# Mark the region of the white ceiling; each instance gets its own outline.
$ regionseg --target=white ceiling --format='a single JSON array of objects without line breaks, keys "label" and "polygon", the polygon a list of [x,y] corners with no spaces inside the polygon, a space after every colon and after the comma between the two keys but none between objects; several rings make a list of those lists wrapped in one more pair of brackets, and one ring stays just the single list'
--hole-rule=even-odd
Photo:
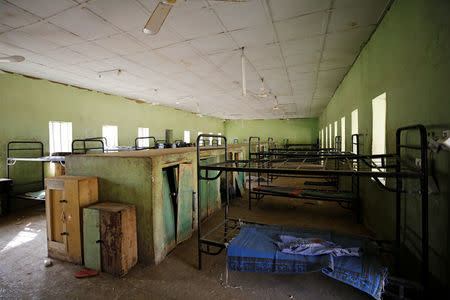
[{"label": "white ceiling", "polygon": [[[0,69],[47,79],[82,87],[222,118],[235,119],[256,119],[306,117],[316,117],[321,113],[364,44],[376,27],[388,0],[251,0],[239,3],[196,0],[178,0],[158,34],[154,36],[143,34],[142,29],[158,1],[154,0],[0,0],[0,56],[21,55],[27,59],[20,63],[0,63]],[[241,47],[245,47],[244,51],[247,61],[247,96],[243,98],[241,87]],[[121,75],[98,78],[98,72],[121,68]],[[261,87],[260,77],[264,77],[266,98],[258,97]],[[276,102],[276,94],[280,109],[272,110]]]}]

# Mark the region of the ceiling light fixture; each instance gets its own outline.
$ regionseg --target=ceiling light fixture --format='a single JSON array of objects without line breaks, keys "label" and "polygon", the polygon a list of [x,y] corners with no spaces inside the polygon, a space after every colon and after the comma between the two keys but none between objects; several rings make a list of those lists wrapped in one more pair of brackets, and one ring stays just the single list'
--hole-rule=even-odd
[{"label": "ceiling light fixture", "polygon": [[175,0],[165,0],[167,1],[163,1],[159,2],[143,29],[143,32],[146,34],[154,35],[158,33],[173,6],[173,4],[177,1]]},{"label": "ceiling light fixture", "polygon": [[13,56],[1,57],[0,58],[0,63],[4,62],[7,63],[21,62],[25,60],[25,57],[16,55]]},{"label": "ceiling light fixture", "polygon": [[122,71],[123,70],[117,69],[113,69],[115,70],[111,70],[103,71],[98,73],[98,78],[111,78],[116,77],[121,75]]},{"label": "ceiling light fixture", "polygon": [[278,100],[276,95],[274,96],[275,102],[275,103],[273,107],[273,110],[278,110],[279,108],[278,104],[279,106]]},{"label": "ceiling light fixture", "polygon": [[244,47],[242,47],[241,50],[241,62],[242,80],[242,96],[246,96],[247,95],[246,84],[245,59],[244,51]]},{"label": "ceiling light fixture", "polygon": [[[152,13],[149,19],[143,29],[143,33],[153,35],[157,34],[165,21],[172,8],[176,2],[176,0],[161,0],[156,7]],[[248,0],[217,0],[215,1],[236,2],[245,2]]]}]

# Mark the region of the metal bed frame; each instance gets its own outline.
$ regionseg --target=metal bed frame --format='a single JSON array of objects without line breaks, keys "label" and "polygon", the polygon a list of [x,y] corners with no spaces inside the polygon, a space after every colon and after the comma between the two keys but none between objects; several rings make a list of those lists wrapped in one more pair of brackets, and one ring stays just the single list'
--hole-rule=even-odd
[{"label": "metal bed frame", "polygon": [[[255,158],[261,162],[261,158],[269,159],[274,158],[285,159],[285,162],[297,163],[301,166],[308,167],[312,167],[316,165],[326,167],[328,156],[343,158],[345,156],[353,156],[356,154],[345,152],[340,152],[341,147],[339,143],[335,143],[335,148],[329,149],[302,150],[296,149],[288,149],[292,151],[284,151],[287,149],[269,149],[269,153],[263,152],[252,152],[252,140],[257,138],[258,142],[257,150],[259,148],[260,139],[257,137],[249,137],[249,159]],[[359,176],[352,176],[351,191],[335,191],[340,192],[350,193],[355,196],[351,199],[344,197],[340,198],[336,197],[317,196],[297,195],[281,195],[281,194],[263,190],[257,191],[251,188],[251,182],[249,182],[249,189],[248,196],[249,208],[251,211],[251,200],[253,199],[257,201],[261,200],[265,195],[304,199],[320,200],[325,201],[336,202],[342,207],[348,209],[352,208],[356,216],[357,222],[360,222],[359,201],[360,196],[359,191]],[[339,176],[328,177],[324,176],[298,175],[285,175],[283,174],[275,175],[268,173],[266,183],[272,182],[274,178],[283,177],[312,178],[318,178],[327,179],[334,187],[339,188]],[[352,135],[352,148],[356,147],[356,152],[359,153],[359,135]],[[334,159],[334,168],[339,169],[340,164],[338,159]],[[258,186],[261,186],[260,173],[258,173]],[[341,136],[337,136],[335,140],[340,141]],[[319,191],[318,189],[310,188]]]},{"label": "metal bed frame", "polygon": [[[225,149],[224,161],[207,165],[200,165],[200,153],[203,149],[197,146],[197,191],[198,253],[198,269],[202,268],[202,254],[217,255],[227,248],[233,237],[237,235],[242,224],[251,222],[228,217],[229,198],[228,179],[228,172],[264,173],[325,176],[351,176],[373,178],[381,188],[396,193],[395,232],[394,246],[399,249],[402,243],[401,236],[401,194],[411,192],[403,190],[403,181],[407,179],[420,180],[420,190],[418,194],[421,199],[422,208],[421,221],[422,225],[421,278],[425,293],[428,289],[429,261],[429,253],[428,249],[429,243],[428,220],[428,173],[427,150],[427,137],[426,128],[422,125],[414,125],[396,129],[396,153],[392,154],[372,155],[362,155],[358,153],[352,156],[348,155],[343,156],[337,155],[319,154],[315,155],[322,159],[337,159],[349,165],[349,169],[341,170],[318,170],[273,168],[273,160],[265,159],[227,160],[227,150],[226,136],[201,135],[197,136],[197,145],[200,137],[215,137],[225,139],[224,147],[216,149]],[[220,177],[225,171],[226,181],[226,197],[224,221],[202,236],[200,215],[201,209],[201,189],[200,180],[214,180]],[[404,149],[419,151],[422,162],[420,168],[412,168],[406,165],[402,155]],[[410,131],[418,131],[420,135],[420,145],[401,144],[402,133]],[[379,178],[387,178],[396,180],[394,189],[380,183]],[[218,171],[217,175],[213,177],[208,176],[209,171]],[[372,160],[381,160],[381,166],[375,165]],[[205,176],[201,176],[201,171],[205,171]],[[357,168],[352,167],[356,160]],[[301,158],[306,155],[296,154]]]},{"label": "metal bed frame", "polygon": [[[7,178],[11,179],[10,168],[15,165],[17,161],[26,162],[41,162],[40,180],[21,184],[19,185],[27,185],[36,184],[40,183],[41,189],[44,190],[44,162],[50,162],[59,163],[64,167],[65,157],[63,156],[44,156],[44,146],[42,142],[38,141],[11,141],[7,143],[6,158],[6,172]],[[13,198],[14,197],[22,199],[31,200],[45,201],[45,199],[41,199],[36,197],[28,196],[24,193],[21,194],[13,194]],[[15,152],[25,152],[23,151],[31,152],[30,155],[36,153],[36,157],[21,157],[12,154]]]},{"label": "metal bed frame", "polygon": [[[92,151],[99,151],[103,153],[105,152],[105,143],[107,146],[107,141],[105,137],[94,137],[92,138],[80,139],[76,139],[72,141],[71,147],[72,151],[71,150],[72,154],[87,154],[87,152]],[[80,143],[81,143],[82,147],[77,147],[75,146]],[[89,144],[95,146],[92,146],[88,147]]]},{"label": "metal bed frame", "polygon": [[[154,136],[151,136],[147,137],[139,137],[135,138],[135,144],[134,149],[137,150],[141,150],[156,149],[158,148],[158,144],[156,138]],[[140,147],[138,144],[140,143],[137,141],[142,140],[146,140],[144,139],[153,140],[154,144],[154,146],[153,147],[147,146],[149,147]]]}]

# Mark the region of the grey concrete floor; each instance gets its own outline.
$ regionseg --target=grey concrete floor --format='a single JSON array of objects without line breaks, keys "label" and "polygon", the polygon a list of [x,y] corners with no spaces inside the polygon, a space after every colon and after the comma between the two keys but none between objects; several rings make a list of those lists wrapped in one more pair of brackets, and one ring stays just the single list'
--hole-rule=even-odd
[{"label": "grey concrete floor", "polygon": [[[105,273],[93,278],[77,279],[73,275],[83,267],[53,259],[53,266],[46,268],[43,263],[47,255],[44,206],[37,206],[0,218],[0,298],[5,299],[231,299],[371,299],[366,294],[319,273],[292,275],[280,275],[230,272],[228,286],[223,283],[225,268],[225,253],[215,256],[204,256],[204,266],[202,271],[197,270],[197,245],[195,236],[178,246],[161,264],[149,266],[138,264],[124,278],[117,278]],[[247,211],[247,200],[238,198],[232,202],[229,215],[266,223],[309,227],[324,228],[353,233],[366,233],[363,227],[356,224],[350,211],[343,209],[336,204],[319,203],[301,200],[264,198],[251,212]],[[208,219],[202,227],[206,230],[223,220],[223,210]]]}]

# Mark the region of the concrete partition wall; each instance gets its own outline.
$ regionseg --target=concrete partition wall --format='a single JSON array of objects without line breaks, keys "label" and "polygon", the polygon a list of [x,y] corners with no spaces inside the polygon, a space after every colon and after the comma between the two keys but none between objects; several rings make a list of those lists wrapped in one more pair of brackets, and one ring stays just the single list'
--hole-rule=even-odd
[{"label": "concrete partition wall", "polygon": [[77,174],[81,176],[93,176],[98,177],[99,202],[113,202],[131,204],[136,205],[136,213],[139,263],[150,264],[154,263],[153,222],[152,183],[152,160],[148,157],[127,157],[105,156],[69,156],[66,160],[66,165],[67,175]]},{"label": "concrete partition wall", "polygon": [[[441,136],[443,130],[450,129],[450,103],[448,93],[450,74],[450,2],[446,0],[396,0],[392,6],[335,93],[319,120],[319,130],[338,121],[338,135],[341,135],[341,118],[345,116],[346,149],[350,149],[351,116],[352,110],[359,109],[359,132],[361,136],[361,154],[371,154],[372,144],[372,99],[386,92],[387,113],[386,124],[386,148],[388,153],[395,153],[395,133],[397,128],[408,125],[419,124],[425,125],[430,136]],[[429,156],[430,173],[436,180],[440,190],[439,194],[430,196],[429,203],[430,261],[432,274],[441,282],[448,285],[449,277],[450,228],[448,219],[449,215],[450,152],[442,151]],[[376,233],[379,238],[394,238],[395,195],[380,189],[370,179],[362,180],[361,190],[364,224]],[[404,207],[402,214],[408,216],[408,223],[401,222],[412,230],[414,235],[421,236],[420,202],[413,195],[403,195]],[[416,238],[409,242],[412,253],[417,252],[414,248],[420,245],[420,239]]]}]

